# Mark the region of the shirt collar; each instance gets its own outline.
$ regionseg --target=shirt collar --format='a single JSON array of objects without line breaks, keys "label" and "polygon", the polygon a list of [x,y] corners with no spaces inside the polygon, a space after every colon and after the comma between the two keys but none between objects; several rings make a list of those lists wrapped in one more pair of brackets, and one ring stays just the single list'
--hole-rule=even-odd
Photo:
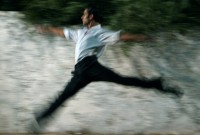
[{"label": "shirt collar", "polygon": [[92,27],[91,29],[100,29],[101,27],[101,25],[99,24],[97,25]]},{"label": "shirt collar", "polygon": [[96,25],[89,29],[86,27],[85,28],[86,30],[90,30],[99,29],[101,28],[101,24],[97,24],[99,25]]}]

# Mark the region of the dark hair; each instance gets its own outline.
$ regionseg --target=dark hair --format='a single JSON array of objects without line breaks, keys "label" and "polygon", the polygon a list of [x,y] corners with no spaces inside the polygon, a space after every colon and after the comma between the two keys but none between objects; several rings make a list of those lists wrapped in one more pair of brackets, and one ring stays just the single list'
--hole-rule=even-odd
[{"label": "dark hair", "polygon": [[99,9],[97,7],[93,6],[89,6],[85,8],[88,10],[88,14],[90,15],[93,14],[94,18],[95,21],[101,23],[103,20],[102,15],[100,13]]}]

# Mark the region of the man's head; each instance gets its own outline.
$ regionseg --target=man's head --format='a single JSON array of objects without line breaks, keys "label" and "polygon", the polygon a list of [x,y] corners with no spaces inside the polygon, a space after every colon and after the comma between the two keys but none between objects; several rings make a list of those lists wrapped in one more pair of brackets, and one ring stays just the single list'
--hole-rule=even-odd
[{"label": "man's head", "polygon": [[90,6],[86,8],[85,9],[81,18],[83,23],[83,25],[88,25],[92,22],[94,22],[101,23],[102,19],[101,15],[100,14],[98,9],[92,6]]}]

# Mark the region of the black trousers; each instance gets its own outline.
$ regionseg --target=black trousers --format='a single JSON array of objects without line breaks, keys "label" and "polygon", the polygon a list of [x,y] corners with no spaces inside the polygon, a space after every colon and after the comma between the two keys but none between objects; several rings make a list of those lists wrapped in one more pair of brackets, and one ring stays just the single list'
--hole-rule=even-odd
[{"label": "black trousers", "polygon": [[145,88],[153,88],[162,89],[162,87],[160,79],[148,80],[144,80],[134,77],[128,77],[122,76],[114,72],[108,68],[100,64],[95,56],[90,56],[85,58],[77,64],[75,66],[75,71],[73,72],[73,76],[63,91],[58,97],[52,104],[50,104],[49,108],[40,114],[36,119],[40,120],[47,117],[53,113],[63,102],[73,96],[81,89],[87,85],[92,82],[99,81],[113,82],[118,84],[130,86],[135,86]]}]

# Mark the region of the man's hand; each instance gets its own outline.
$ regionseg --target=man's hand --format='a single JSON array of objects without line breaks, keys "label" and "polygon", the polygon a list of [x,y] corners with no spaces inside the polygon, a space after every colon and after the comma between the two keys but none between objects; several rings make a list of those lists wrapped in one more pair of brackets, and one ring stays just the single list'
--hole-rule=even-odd
[{"label": "man's hand", "polygon": [[134,41],[138,42],[145,41],[151,41],[155,40],[153,37],[145,35],[139,34],[133,34],[125,33],[121,33],[120,36],[120,40],[123,41]]},{"label": "man's hand", "polygon": [[53,34],[59,36],[64,37],[64,29],[63,28],[48,26],[43,25],[40,25],[36,26],[37,33],[38,32],[42,34]]},{"label": "man's hand", "polygon": [[38,25],[37,27],[36,25],[36,31],[41,34],[49,33],[48,32],[48,30],[47,26],[42,25]]}]

